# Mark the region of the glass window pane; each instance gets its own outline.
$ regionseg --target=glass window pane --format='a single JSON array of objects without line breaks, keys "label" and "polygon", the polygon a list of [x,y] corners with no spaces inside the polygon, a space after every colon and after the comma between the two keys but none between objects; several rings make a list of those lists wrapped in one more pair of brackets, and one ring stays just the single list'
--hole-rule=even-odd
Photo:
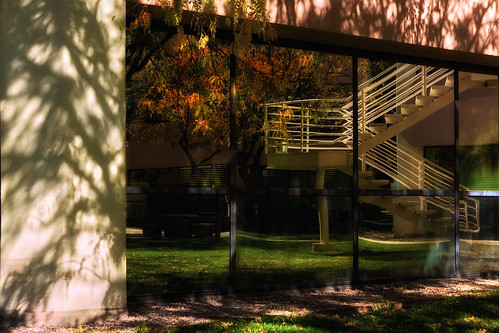
[{"label": "glass window pane", "polygon": [[460,142],[459,153],[459,168],[461,189],[480,190],[499,190],[499,101],[497,83],[497,76],[461,72],[460,75],[462,83],[460,87],[459,104]]},{"label": "glass window pane", "polygon": [[[351,139],[352,83],[351,58],[332,54],[277,47],[255,45],[247,54],[238,57],[238,121],[240,137],[238,149],[238,168],[241,179],[241,188],[249,190],[259,189],[264,193],[275,193],[262,196],[244,195],[238,197],[237,226],[237,277],[235,282],[238,289],[259,288],[287,288],[299,286],[320,286],[350,279],[352,267],[351,197],[337,196],[318,196],[307,194],[307,189],[322,189],[343,190],[352,188],[351,145],[346,144]],[[299,195],[274,194],[288,191]]]},{"label": "glass window pane", "polygon": [[339,55],[272,46],[253,45],[250,51],[238,57],[237,105],[239,130],[238,157],[239,172],[246,188],[256,187],[285,188],[321,188],[325,186],[333,188],[351,187],[351,160],[350,149],[346,143],[351,135],[352,83],[351,58]]},{"label": "glass window pane", "polygon": [[[475,197],[467,199],[478,201],[479,213],[478,227],[473,225],[471,229],[462,223],[460,229],[460,269],[462,273],[496,273],[499,269],[499,197]],[[471,209],[467,209],[470,213],[472,213]],[[461,214],[462,221],[464,214]]]},{"label": "glass window pane", "polygon": [[150,34],[152,44],[161,40],[167,40],[164,46],[155,53],[145,67],[133,75],[127,82],[127,185],[135,188],[127,196],[127,276],[128,292],[132,295],[229,289],[229,232],[227,209],[227,197],[217,194],[219,189],[227,189],[230,177],[228,162],[229,132],[229,58],[224,54],[230,54],[230,46],[223,42],[211,39],[207,45],[199,44],[199,37],[181,33],[168,36],[166,31]]},{"label": "glass window pane", "polygon": [[238,289],[266,289],[300,287],[319,287],[347,281],[351,278],[352,262],[351,211],[351,197],[328,197],[328,207],[329,219],[327,235],[321,234],[317,211],[318,198],[309,196],[279,196],[265,197],[245,196],[238,199],[237,260],[237,273],[236,284]]},{"label": "glass window pane", "polygon": [[381,62],[364,59],[360,62],[359,68],[364,76],[359,87],[359,155],[361,162],[361,171],[359,175],[359,187],[363,189],[453,189],[454,151],[452,147],[454,140],[453,102],[454,98],[452,81],[453,71],[449,69],[414,64]]},{"label": "glass window pane", "polygon": [[376,279],[418,277],[450,274],[454,273],[454,230],[452,217],[454,204],[452,197],[414,197],[410,196],[392,197],[373,197],[360,197],[359,248],[359,275],[362,280]]}]

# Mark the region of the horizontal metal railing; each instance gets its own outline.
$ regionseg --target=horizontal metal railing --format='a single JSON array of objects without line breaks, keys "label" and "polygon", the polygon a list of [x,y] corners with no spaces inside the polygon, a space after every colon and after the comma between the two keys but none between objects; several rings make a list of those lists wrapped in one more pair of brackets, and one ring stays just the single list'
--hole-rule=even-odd
[{"label": "horizontal metal railing", "polygon": [[[398,143],[393,140],[389,139],[365,153],[361,158],[362,161],[374,168],[384,173],[403,186],[408,189],[423,189],[428,190],[451,189],[454,187],[454,173],[426,159],[416,152]],[[470,197],[463,197],[460,201],[460,215],[459,227],[461,231],[472,232],[478,232],[480,229],[479,212],[479,201]],[[451,213],[454,213],[454,199],[451,197],[426,197],[426,202]],[[460,184],[460,190],[470,190],[465,187]]]},{"label": "horizontal metal railing", "polygon": [[[265,145],[267,152],[284,153],[291,151],[308,152],[314,150],[352,150],[353,116],[353,96],[342,99],[306,99],[271,103],[265,104]],[[397,63],[391,66],[381,73],[360,84],[358,88],[358,117],[359,139],[364,140],[377,133],[368,126],[387,114],[396,112],[398,107],[413,100],[419,95],[426,95],[431,87],[454,73],[449,69]],[[407,189],[453,189],[454,173],[424,158],[416,152],[390,139],[371,149],[361,157],[362,166],[368,165],[386,174]],[[460,199],[460,230],[476,232],[480,229],[479,216],[479,202],[475,199],[467,197]],[[426,197],[426,202],[452,213],[454,209],[453,197]],[[468,190],[462,185],[461,190]]]},{"label": "horizontal metal railing", "polygon": [[[315,149],[327,150],[348,149],[352,140],[353,98],[351,96],[341,99],[306,99],[269,103],[265,104],[266,114],[266,147],[271,150],[280,151],[284,148],[294,150],[307,151]],[[359,103],[359,129],[361,133],[373,133],[368,126],[387,114],[395,112],[398,107],[420,95],[425,95],[431,87],[452,74],[453,70],[448,69],[398,63],[391,66],[381,73],[359,85],[358,99]]]},{"label": "horizontal metal railing", "polygon": [[265,106],[266,115],[265,132],[266,148],[274,149],[275,152],[284,152],[290,149],[305,152],[313,150],[348,149],[344,144],[331,145],[338,138],[344,137],[344,130],[348,122],[348,116],[342,107],[348,99],[310,99],[308,100],[287,101],[276,103],[270,103]]}]

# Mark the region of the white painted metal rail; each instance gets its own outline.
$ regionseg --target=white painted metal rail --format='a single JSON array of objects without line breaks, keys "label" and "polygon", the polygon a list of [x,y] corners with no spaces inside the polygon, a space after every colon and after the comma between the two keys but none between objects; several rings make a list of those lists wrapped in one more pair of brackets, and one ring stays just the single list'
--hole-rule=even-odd
[{"label": "white painted metal rail", "polygon": [[[416,152],[390,139],[375,147],[359,158],[371,167],[384,173],[400,184],[406,189],[445,190],[451,190],[454,186],[454,173],[445,169],[426,159]],[[459,227],[461,231],[470,232],[477,232],[480,230],[479,211],[479,201],[470,197],[463,197],[460,201],[460,215]],[[440,196],[433,197],[429,196],[424,198],[425,202],[451,213],[454,213],[454,201],[452,197]],[[460,190],[470,190],[465,187],[460,184]]]},{"label": "white painted metal rail", "polygon": [[[314,150],[352,150],[353,112],[352,96],[342,99],[306,99],[265,104],[265,146],[268,153],[286,153],[290,151],[308,152]],[[377,134],[370,125],[381,122],[385,115],[399,112],[399,106],[414,100],[418,96],[426,96],[429,89],[453,74],[454,70],[417,65],[396,63],[381,73],[359,85],[358,95],[359,105],[359,140],[364,141]],[[454,180],[453,173],[431,162],[412,150],[390,139],[376,146],[360,157],[363,168],[368,165],[384,173],[407,189],[452,189]],[[475,199],[466,197],[460,200],[460,231],[475,232],[480,231],[479,212],[479,202]],[[454,212],[453,197],[427,197],[420,202],[429,203],[448,212]],[[468,190],[462,186],[461,190]]]},{"label": "white painted metal rail", "polygon": [[[317,149],[324,150],[351,149],[353,109],[352,96],[342,99],[308,99],[288,101],[266,104],[266,146],[272,153],[272,150],[279,152],[288,149],[298,149],[302,152]],[[453,70],[415,65],[398,63],[391,66],[381,73],[359,85],[359,133],[374,134],[369,128],[370,124],[375,123],[387,114],[397,112],[397,108],[419,95],[426,95],[429,88],[452,74]]]}]

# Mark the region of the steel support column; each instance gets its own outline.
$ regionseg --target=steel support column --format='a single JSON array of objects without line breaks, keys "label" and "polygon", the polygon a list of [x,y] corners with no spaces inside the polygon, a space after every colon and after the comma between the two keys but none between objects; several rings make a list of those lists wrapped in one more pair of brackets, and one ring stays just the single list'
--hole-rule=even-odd
[{"label": "steel support column", "polygon": [[352,58],[353,85],[352,96],[353,109],[352,113],[353,131],[353,161],[352,166],[353,170],[352,185],[353,192],[352,197],[352,206],[353,212],[352,219],[353,253],[353,271],[352,282],[357,284],[359,277],[359,259],[358,236],[359,213],[358,192],[358,172],[359,168],[358,157],[358,108],[358,56],[354,55]]},{"label": "steel support column", "polygon": [[455,159],[454,164],[454,223],[455,231],[454,235],[455,251],[454,272],[457,277],[460,273],[460,263],[459,232],[460,201],[460,196],[459,187],[460,183],[459,178],[460,173],[459,172],[459,72],[456,68],[454,71],[454,138],[454,155]]},{"label": "steel support column", "polygon": [[237,208],[237,145],[238,135],[236,119],[236,74],[237,66],[236,57],[233,53],[230,57],[230,191],[230,265],[230,291],[234,291],[236,276],[236,230]]}]

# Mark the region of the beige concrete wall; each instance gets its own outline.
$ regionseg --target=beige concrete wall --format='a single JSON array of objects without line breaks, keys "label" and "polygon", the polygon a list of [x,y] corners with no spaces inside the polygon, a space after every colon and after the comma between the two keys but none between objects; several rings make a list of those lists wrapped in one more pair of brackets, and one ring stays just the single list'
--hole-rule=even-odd
[{"label": "beige concrete wall", "polygon": [[[128,143],[126,150],[126,165],[128,170],[141,169],[171,168],[182,167],[190,167],[190,163],[183,150],[177,146],[178,147],[173,148],[170,142],[165,142],[160,144],[138,143]],[[229,164],[229,153],[227,149],[217,154],[203,165],[224,164]],[[196,149],[192,149],[191,153],[196,161],[199,162],[211,155],[209,149],[198,148]]]},{"label": "beige concrete wall", "polygon": [[499,2],[495,0],[312,0],[308,1],[298,0],[268,0],[268,5],[270,20],[276,23],[327,31],[425,46],[492,55],[499,55]]},{"label": "beige concrete wall", "polygon": [[0,308],[23,321],[62,324],[74,324],[121,313],[126,307],[125,227],[124,68],[124,2],[120,0],[77,0],[71,1],[49,0],[18,0],[1,2],[0,33],[1,57],[0,65],[1,121],[1,236]]},{"label": "beige concrete wall", "polygon": [[[495,144],[499,143],[499,119],[498,96],[497,87],[479,87],[472,88],[460,94],[459,106],[460,120],[460,126],[459,141],[462,146]],[[408,146],[446,146],[453,145],[454,139],[454,131],[453,106],[448,106],[443,109],[411,127],[400,135],[399,140],[403,137]]]}]

